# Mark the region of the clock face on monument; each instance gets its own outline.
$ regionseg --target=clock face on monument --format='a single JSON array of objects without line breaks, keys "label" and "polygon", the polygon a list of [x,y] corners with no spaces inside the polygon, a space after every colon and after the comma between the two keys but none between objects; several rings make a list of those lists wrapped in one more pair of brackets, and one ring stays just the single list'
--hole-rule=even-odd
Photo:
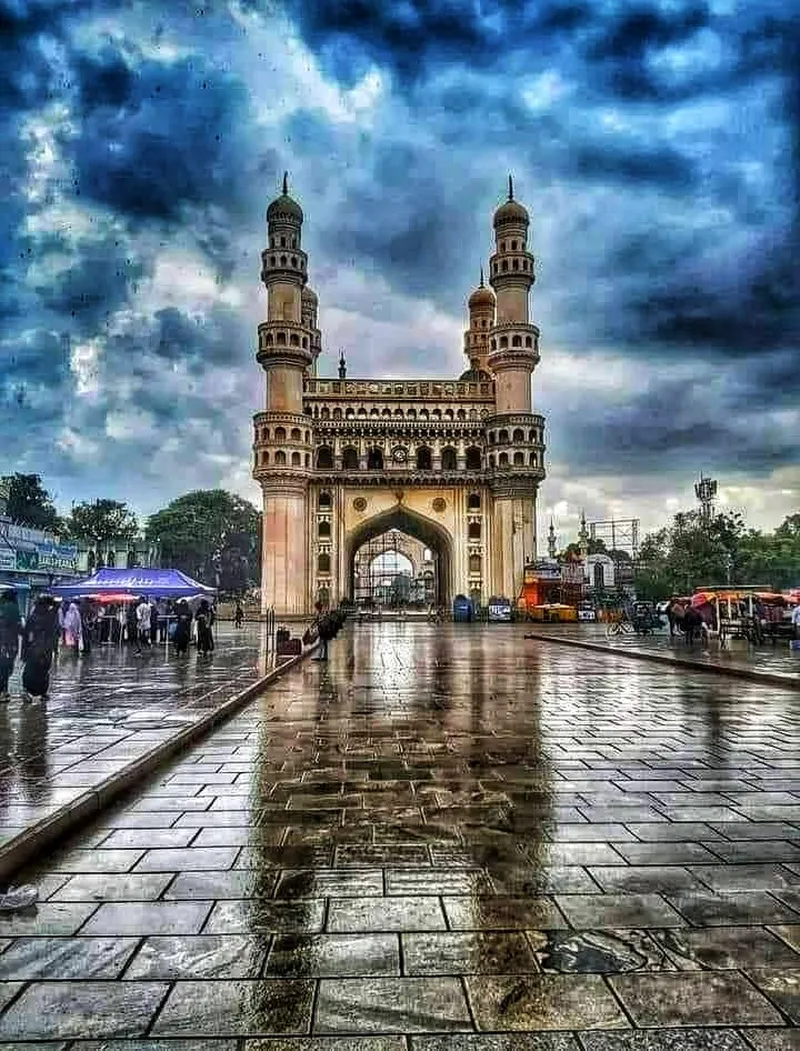
[{"label": "clock face on monument", "polygon": [[406,462],[408,456],[406,448],[395,448],[392,455],[394,461],[401,464]]}]

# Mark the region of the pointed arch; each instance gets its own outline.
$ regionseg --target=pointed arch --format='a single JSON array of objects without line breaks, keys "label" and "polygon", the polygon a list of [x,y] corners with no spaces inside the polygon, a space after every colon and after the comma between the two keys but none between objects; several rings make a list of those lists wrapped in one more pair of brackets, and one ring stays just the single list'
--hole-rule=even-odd
[{"label": "pointed arch", "polygon": [[449,607],[452,601],[452,579],[453,548],[452,539],[448,531],[438,523],[398,503],[386,510],[359,524],[345,539],[345,551],[349,582],[349,594],[354,594],[354,579],[355,557],[359,549],[370,540],[391,530],[396,529],[420,541],[436,554],[438,585],[437,590],[439,603]]}]

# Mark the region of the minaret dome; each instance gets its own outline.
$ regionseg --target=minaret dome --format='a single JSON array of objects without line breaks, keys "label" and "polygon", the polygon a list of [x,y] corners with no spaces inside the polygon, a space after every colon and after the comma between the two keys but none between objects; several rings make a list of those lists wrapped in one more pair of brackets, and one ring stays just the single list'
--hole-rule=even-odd
[{"label": "minaret dome", "polygon": [[509,175],[509,188],[508,199],[494,212],[493,225],[496,231],[500,227],[511,224],[528,226],[529,222],[529,215],[524,206],[514,199],[513,192],[513,183],[511,175]]},{"label": "minaret dome", "polygon": [[303,223],[303,213],[300,205],[288,194],[288,173],[284,173],[283,181],[282,194],[271,202],[267,210],[267,222],[286,221],[292,223]]}]

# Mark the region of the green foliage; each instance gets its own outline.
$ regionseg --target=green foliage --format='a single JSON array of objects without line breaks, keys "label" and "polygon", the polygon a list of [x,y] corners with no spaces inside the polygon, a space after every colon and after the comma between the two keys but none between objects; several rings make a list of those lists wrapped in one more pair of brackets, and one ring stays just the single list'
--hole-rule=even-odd
[{"label": "green foliage", "polygon": [[[599,538],[590,538],[587,543],[588,554],[605,554],[612,555],[613,553],[608,550],[604,541]],[[559,560],[564,561],[570,556],[580,556],[580,544],[577,542],[570,542],[559,555]],[[630,558],[623,551],[624,558]]]},{"label": "green foliage", "polygon": [[10,480],[7,514],[15,523],[58,534],[62,531],[63,524],[59,518],[50,493],[43,487],[41,477],[37,474],[27,474],[15,473]]},{"label": "green foliage", "polygon": [[107,499],[99,499],[92,502],[85,502],[74,505],[65,523],[66,534],[70,539],[89,543],[99,548],[103,548],[113,541],[132,542],[138,534],[138,525],[135,515],[125,503]]},{"label": "green foliage", "polygon": [[648,535],[641,545],[636,580],[637,595],[642,599],[659,600],[675,593],[686,595],[702,585],[740,584],[759,584],[779,590],[800,584],[800,514],[791,515],[771,535],[747,529],[741,515],[722,511],[705,520],[699,511],[676,515],[673,524]]},{"label": "green foliage", "polygon": [[160,543],[162,566],[180,569],[202,582],[217,586],[224,591],[241,591],[259,582],[261,515],[251,503],[223,490],[198,490],[181,496],[149,518],[146,530],[147,539]]}]

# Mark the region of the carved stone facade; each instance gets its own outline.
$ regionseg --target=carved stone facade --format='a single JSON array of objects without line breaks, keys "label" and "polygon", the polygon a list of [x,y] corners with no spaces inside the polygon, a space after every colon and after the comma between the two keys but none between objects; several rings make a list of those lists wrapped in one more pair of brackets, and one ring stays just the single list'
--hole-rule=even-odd
[{"label": "carved stone facade", "polygon": [[495,251],[490,260],[490,289],[481,282],[468,300],[469,324],[463,345],[471,366],[459,379],[393,380],[347,378],[343,360],[336,380],[317,378],[316,367],[321,348],[316,295],[307,288],[308,260],[301,247],[303,211],[289,195],[285,178],[283,192],[267,210],[268,246],[262,254],[262,278],[267,289],[267,320],[259,325],[257,358],[266,374],[266,409],[254,417],[254,477],[261,485],[264,499],[262,605],[284,616],[309,614],[320,597],[334,605],[353,596],[357,550],[374,538],[394,528],[417,540],[435,554],[438,602],[448,606],[456,593],[470,594],[484,604],[495,594],[515,598],[521,587],[525,562],[536,556],[536,496],[545,472],[544,418],[532,411],[531,377],[539,358],[539,329],[529,320],[529,293],[534,281],[534,259],[528,249],[529,214],[514,198],[509,179],[509,198],[494,214]]}]

